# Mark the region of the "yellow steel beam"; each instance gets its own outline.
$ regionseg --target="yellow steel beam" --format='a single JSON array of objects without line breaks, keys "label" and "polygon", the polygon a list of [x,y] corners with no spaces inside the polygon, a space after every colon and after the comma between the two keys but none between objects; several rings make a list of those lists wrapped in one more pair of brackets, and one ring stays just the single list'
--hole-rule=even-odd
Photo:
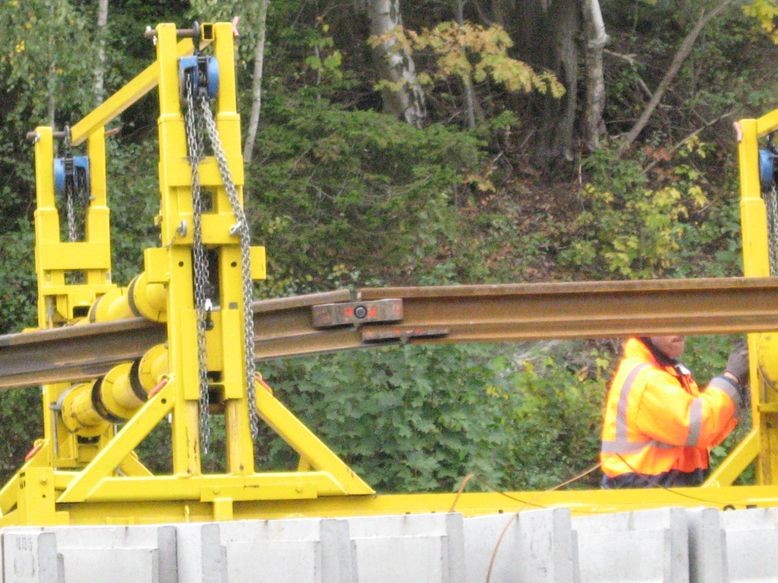
[{"label": "yellow steel beam", "polygon": [[[537,492],[518,491],[510,492],[410,494],[347,496],[330,496],[308,499],[251,501],[234,499],[232,505],[234,519],[265,519],[299,517],[329,517],[392,514],[407,514],[456,511],[468,516],[497,513],[507,513],[544,508],[566,507],[578,515],[639,510],[672,506],[679,507],[708,506],[726,510],[778,506],[778,488],[767,486],[728,486],[708,489],[691,488],[618,490],[580,490]],[[134,524],[214,520],[214,502],[137,500],[130,504],[119,502],[86,502],[74,504],[59,504],[56,509],[68,512],[70,524]],[[19,523],[12,514],[0,520],[0,526]]]},{"label": "yellow steel beam", "polygon": [[327,472],[265,472],[251,475],[214,474],[186,477],[174,476],[126,477],[108,477],[101,480],[90,492],[84,502],[99,502],[110,501],[118,503],[154,500],[159,501],[213,501],[220,497],[236,500],[261,500],[310,499],[318,496],[339,495],[347,494],[339,483]]},{"label": "yellow steel beam", "polygon": [[[80,144],[84,141],[96,130],[103,127],[157,86],[159,82],[159,67],[156,61],[150,65],[100,105],[81,120],[71,127],[71,144],[75,146]],[[179,57],[192,54],[194,50],[192,39],[186,38],[177,43],[175,56]],[[203,41],[204,47],[207,41]]]},{"label": "yellow steel beam", "polygon": [[756,122],[756,131],[758,136],[762,137],[778,129],[778,108],[757,119]]}]

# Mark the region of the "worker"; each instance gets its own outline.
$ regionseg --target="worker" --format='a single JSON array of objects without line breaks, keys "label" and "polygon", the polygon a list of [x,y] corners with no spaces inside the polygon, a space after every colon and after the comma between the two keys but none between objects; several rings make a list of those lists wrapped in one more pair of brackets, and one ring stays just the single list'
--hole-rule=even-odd
[{"label": "worker", "polygon": [[724,373],[713,378],[705,389],[699,389],[690,372],[678,359],[684,353],[685,339],[682,335],[634,337],[625,341],[623,357],[618,366],[610,387],[606,404],[600,456],[604,488],[622,488],[692,486],[702,484],[709,466],[709,450],[724,440],[735,427],[741,410],[745,403],[748,380],[748,355],[746,346],[737,348],[730,354]]}]

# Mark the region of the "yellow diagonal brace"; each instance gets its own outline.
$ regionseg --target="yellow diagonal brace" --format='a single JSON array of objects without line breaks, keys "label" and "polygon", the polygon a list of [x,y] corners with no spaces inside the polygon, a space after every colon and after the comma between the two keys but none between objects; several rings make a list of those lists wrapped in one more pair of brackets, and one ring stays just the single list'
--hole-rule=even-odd
[{"label": "yellow diagonal brace", "polygon": [[[71,127],[71,143],[74,147],[86,140],[95,129],[104,126],[156,87],[159,81],[159,64],[155,61],[80,121]],[[193,40],[186,38],[177,44],[176,52],[179,57],[192,54],[194,50]],[[203,41],[200,46],[204,46],[210,41]]]},{"label": "yellow diagonal brace", "polygon": [[137,476],[144,477],[153,476],[153,474],[141,461],[135,452],[131,452],[129,456],[123,460],[119,466],[119,470],[127,476]]},{"label": "yellow diagonal brace", "polygon": [[742,473],[756,458],[759,453],[759,432],[758,428],[754,428],[748,434],[730,453],[710,475],[702,485],[701,487],[710,487],[731,486],[734,482]]},{"label": "yellow diagonal brace", "polygon": [[354,472],[331,450],[278,400],[272,395],[272,389],[261,379],[256,384],[256,404],[259,415],[274,431],[316,470],[330,473],[341,485],[347,494],[373,494],[374,490],[367,484]]},{"label": "yellow diagonal brace", "polygon": [[778,109],[776,109],[756,120],[756,127],[757,135],[760,137],[764,136],[778,129]]},{"label": "yellow diagonal brace", "polygon": [[116,469],[118,465],[128,457],[134,449],[172,408],[174,404],[175,382],[171,381],[160,391],[146,402],[136,414],[129,420],[115,437],[81,472],[78,477],[73,480],[57,501],[61,503],[80,502],[84,501],[92,490],[96,488],[100,480]]}]

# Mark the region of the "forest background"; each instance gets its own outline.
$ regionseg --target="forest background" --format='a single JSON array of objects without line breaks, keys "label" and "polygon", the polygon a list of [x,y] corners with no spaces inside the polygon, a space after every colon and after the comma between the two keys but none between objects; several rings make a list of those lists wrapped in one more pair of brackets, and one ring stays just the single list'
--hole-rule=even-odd
[{"label": "forest background", "polygon": [[[775,0],[318,0],[140,1],[1,0],[0,23],[0,333],[13,332],[34,324],[36,292],[33,259],[34,181],[32,147],[23,138],[34,126],[72,124],[155,59],[152,44],[142,36],[145,25],[240,18],[237,68],[246,170],[246,202],[254,243],[267,246],[269,279],[256,286],[255,297],[265,298],[350,287],[727,276],[741,275],[736,150],[732,121],[761,115],[775,107]],[[596,464],[602,403],[620,341],[601,341],[395,348],[263,363],[260,370],[284,401],[376,489],[383,491],[451,490],[472,472],[471,488],[548,488]],[[156,93],[123,114],[109,145],[109,184],[115,282],[125,284],[142,268],[142,248],[156,245],[157,182]],[[41,430],[39,392],[28,388],[0,393],[0,478],[12,474]],[[691,338],[686,360],[702,382],[721,369],[733,338]],[[294,457],[265,430],[256,451],[261,468],[293,467]],[[142,445],[142,458],[156,470],[168,467],[165,426]],[[596,486],[597,471],[578,480],[579,486]],[[217,447],[206,465],[222,467]]]}]

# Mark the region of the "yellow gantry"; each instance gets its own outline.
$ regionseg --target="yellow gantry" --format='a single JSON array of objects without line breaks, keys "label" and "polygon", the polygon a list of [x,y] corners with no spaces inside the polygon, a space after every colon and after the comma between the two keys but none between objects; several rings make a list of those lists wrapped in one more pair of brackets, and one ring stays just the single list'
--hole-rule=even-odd
[{"label": "yellow gantry", "polygon": [[[210,205],[202,217],[202,242],[217,264],[212,328],[206,334],[208,388],[214,413],[225,416],[225,473],[207,474],[202,471],[200,445],[200,391],[197,364],[197,316],[194,303],[192,177],[180,94],[179,58],[207,48],[218,63],[219,89],[214,102],[215,123],[238,198],[242,205],[243,166],[235,87],[233,29],[230,23],[202,24],[199,39],[180,39],[174,24],[160,24],[155,30],[156,62],[71,128],[69,138],[72,146],[86,141],[91,174],[91,197],[87,206],[83,240],[61,241],[60,215],[54,188],[54,131],[47,127],[36,128],[36,265],[39,284],[39,328],[45,328],[141,316],[167,325],[167,343],[153,348],[137,362],[120,364],[98,380],[44,386],[44,435],[19,473],[0,492],[0,524],[51,524],[83,521],[98,501],[104,513],[106,504],[140,508],[131,522],[160,520],[158,504],[177,506],[178,520],[185,520],[193,504],[217,519],[233,518],[233,503],[312,498],[331,495],[368,494],[374,492],[277,400],[261,379],[256,379],[256,402],[248,402],[243,318],[244,298],[241,275],[241,247],[233,228],[236,219],[214,156],[205,156],[198,165],[201,189],[209,193]],[[124,290],[111,282],[110,245],[105,169],[105,125],[156,86],[159,98],[160,247],[144,251],[145,270]],[[257,472],[248,414],[251,408],[300,455],[300,472]],[[153,475],[139,460],[133,450],[165,417],[170,419],[172,472],[168,475]],[[251,247],[250,277],[265,278],[265,248]],[[116,509],[102,516],[122,515]]]},{"label": "yellow gantry", "polygon": [[[309,515],[324,516],[388,513],[461,511],[467,515],[565,505],[576,513],[619,511],[670,505],[740,508],[756,505],[777,505],[778,437],[774,416],[778,413],[778,394],[772,387],[771,358],[775,334],[750,334],[754,429],[701,488],[676,490],[528,492],[461,494],[378,495],[274,396],[271,388],[257,374],[254,403],[249,400],[242,316],[246,298],[241,283],[241,246],[233,228],[236,219],[214,156],[205,156],[198,168],[202,188],[209,193],[210,204],[202,219],[202,241],[217,266],[214,284],[218,296],[206,340],[208,386],[214,414],[223,415],[226,432],[224,472],[203,473],[200,448],[200,396],[193,258],[193,187],[180,94],[179,58],[207,49],[219,64],[219,89],[214,102],[215,121],[238,198],[242,204],[243,165],[235,86],[233,28],[231,23],[202,24],[199,38],[182,38],[173,24],[161,24],[155,29],[156,61],[72,128],[68,137],[74,147],[86,141],[91,177],[83,240],[62,241],[53,170],[55,131],[47,126],[35,129],[37,202],[35,255],[38,280],[38,325],[40,329],[140,316],[166,325],[167,343],[155,346],[136,362],[118,364],[102,378],[43,386],[44,436],[36,442],[24,466],[0,491],[0,524],[118,524]],[[111,282],[110,243],[105,168],[105,126],[152,89],[158,88],[159,119],[160,246],[144,250],[144,271],[124,290]],[[758,138],[778,128],[778,111],[759,119],[741,121],[740,162],[744,268],[746,277],[769,277],[767,221],[759,183]],[[299,455],[298,471],[273,472],[255,468],[250,422],[250,408]],[[171,472],[155,476],[137,457],[135,449],[165,418],[171,421]],[[758,459],[758,487],[732,487],[734,480],[754,459]],[[253,280],[265,278],[265,248],[252,246],[250,275]]]}]

